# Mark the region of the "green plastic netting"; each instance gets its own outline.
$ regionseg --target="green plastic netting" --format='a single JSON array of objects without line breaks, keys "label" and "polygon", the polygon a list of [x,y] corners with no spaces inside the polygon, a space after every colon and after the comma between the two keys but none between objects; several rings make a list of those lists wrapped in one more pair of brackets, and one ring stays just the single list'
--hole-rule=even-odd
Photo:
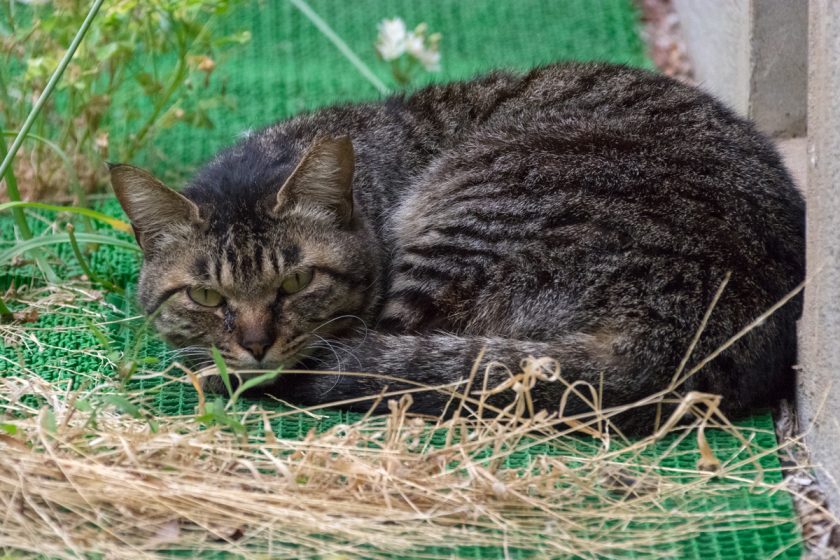
[{"label": "green plastic netting", "polygon": [[[422,79],[441,81],[462,78],[496,67],[524,68],[555,60],[605,60],[650,67],[638,30],[637,13],[629,0],[353,0],[312,0],[311,5],[386,83],[392,85],[387,67],[377,60],[373,48],[377,22],[386,17],[401,16],[411,27],[422,21],[443,34],[443,72]],[[140,156],[158,172],[194,166],[234,140],[239,132],[312,108],[339,101],[375,99],[379,94],[301,13],[286,1],[256,0],[238,9],[222,24],[226,31],[250,29],[253,41],[224,55],[209,85],[209,94],[223,90],[236,106],[213,111],[214,129],[198,130],[178,125],[156,137],[154,152],[166,157]],[[130,357],[151,370],[167,366],[166,347],[144,330],[131,298],[141,255],[123,246],[102,245],[91,255],[91,266],[99,275],[128,288],[126,296],[81,290],[63,304],[60,300],[26,329],[33,337],[4,337],[0,343],[0,376],[30,371],[50,381],[66,381],[76,387],[115,374],[115,364]],[[800,535],[790,497],[783,492],[760,491],[745,485],[721,483],[715,499],[686,497],[687,507],[710,516],[722,511],[752,512],[754,523],[723,525],[670,549],[669,557],[702,559],[798,558],[801,554]],[[13,286],[36,290],[43,286],[43,275],[21,252],[12,221],[5,217],[0,222],[0,290]],[[190,385],[173,383],[160,390],[158,382],[139,379],[133,383],[150,391],[150,406],[162,414],[192,414],[198,401]],[[776,444],[770,414],[760,414],[745,422],[758,449],[772,449]],[[471,558],[505,558],[503,548],[465,549],[454,544],[433,549],[429,553]],[[663,466],[694,469],[699,455],[695,443],[687,439],[679,444],[681,453],[670,453]],[[48,247],[63,264],[55,267],[61,278],[72,279],[82,274],[66,242]],[[300,414],[275,425],[278,437],[301,438],[316,422]],[[739,455],[740,442],[721,431],[709,434],[710,444],[720,456]],[[774,452],[761,457],[767,483],[781,482],[780,467]],[[512,466],[527,466],[541,453],[551,453],[551,448],[538,446],[511,457]],[[32,214],[37,235],[54,230],[54,215]],[[353,420],[354,415],[331,411],[318,429]],[[131,123],[114,121],[110,124],[113,143],[130,133]],[[131,244],[132,238],[97,225],[111,238]],[[534,551],[506,551],[512,558],[541,557]],[[121,216],[119,207],[111,200],[102,204],[103,211]],[[664,452],[672,442],[669,438],[648,453]],[[138,92],[124,91],[123,100],[136,98]]]},{"label": "green plastic netting", "polygon": [[[425,21],[431,30],[443,33],[441,73],[433,74],[420,73],[412,86],[425,82],[468,78],[493,68],[525,68],[557,60],[603,60],[640,66],[649,66],[636,26],[636,14],[627,1],[603,0],[511,0],[421,1],[399,0],[315,0],[309,4],[388,86],[395,85],[387,65],[378,61],[373,47],[379,20],[400,16],[410,28]],[[296,8],[286,1],[263,0],[235,13],[222,24],[222,33],[248,29],[254,36],[250,43],[221,54],[220,65],[207,92],[208,97],[223,91],[235,102],[235,109],[214,111],[215,128],[197,133],[185,126],[174,127],[158,138],[156,145],[175,166],[200,163],[220,147],[230,144],[244,129],[259,127],[301,111],[340,101],[371,100],[380,95]],[[113,125],[112,138],[117,139],[128,131]]]}]

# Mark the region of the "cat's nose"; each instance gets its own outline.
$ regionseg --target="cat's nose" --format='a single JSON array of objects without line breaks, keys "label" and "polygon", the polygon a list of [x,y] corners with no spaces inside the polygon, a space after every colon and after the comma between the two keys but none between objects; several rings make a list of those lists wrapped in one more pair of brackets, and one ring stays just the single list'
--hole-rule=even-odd
[{"label": "cat's nose", "polygon": [[268,333],[263,332],[261,333],[251,333],[250,336],[246,335],[239,342],[240,346],[250,352],[257,361],[261,361],[274,342],[275,338]]}]

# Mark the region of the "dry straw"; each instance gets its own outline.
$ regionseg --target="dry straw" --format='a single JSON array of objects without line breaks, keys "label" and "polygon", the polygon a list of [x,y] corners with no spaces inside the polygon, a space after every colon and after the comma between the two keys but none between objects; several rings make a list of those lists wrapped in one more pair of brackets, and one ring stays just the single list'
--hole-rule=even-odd
[{"label": "dry straw", "polygon": [[[72,400],[96,401],[96,395],[62,392],[55,386],[35,378],[3,378],[4,417],[16,419],[14,432],[0,436],[0,499],[4,513],[0,547],[57,557],[79,557],[96,551],[110,558],[154,557],[165,550],[223,550],[248,556],[375,558],[396,554],[412,557],[450,557],[451,545],[539,551],[545,556],[611,557],[627,551],[673,556],[673,545],[704,532],[733,526],[761,528],[784,522],[771,512],[723,511],[711,516],[691,505],[722,490],[711,478],[742,478],[761,489],[760,468],[755,458],[740,459],[724,467],[702,440],[698,469],[666,468],[661,464],[679,445],[653,457],[646,452],[665,432],[631,445],[585,425],[596,418],[604,427],[618,410],[604,410],[572,423],[592,434],[585,438],[571,435],[566,420],[541,412],[532,417],[502,412],[494,419],[476,419],[466,397],[459,416],[432,425],[407,413],[411,396],[389,401],[391,413],[386,418],[370,416],[317,433],[313,430],[302,440],[278,439],[271,431],[272,420],[285,413],[251,408],[240,417],[251,429],[246,437],[221,428],[200,426],[192,417],[159,418],[154,432],[148,421],[101,410],[94,429]],[[512,459],[535,445],[549,451],[527,466]],[[699,437],[706,413],[689,426],[680,428],[678,438]],[[531,375],[545,361],[531,361],[521,375]],[[689,395],[684,402],[715,404],[701,395]],[[24,394],[46,404],[36,409],[25,405]],[[443,554],[429,547],[443,544]]]},{"label": "dry straw", "polygon": [[[276,426],[293,415],[320,416],[317,409],[298,410],[269,405],[229,406],[225,412],[247,429],[243,431],[197,420],[208,412],[202,393],[197,415],[154,417],[148,394],[130,390],[104,374],[83,388],[70,391],[68,383],[47,381],[25,368],[0,380],[0,550],[18,557],[80,558],[100,553],[104,558],[157,558],[217,551],[254,558],[450,558],[483,550],[498,557],[516,557],[529,550],[537,557],[607,558],[634,555],[678,557],[681,543],[705,533],[735,529],[760,529],[790,522],[773,511],[723,509],[710,514],[707,506],[734,485],[752,492],[775,492],[779,487],[765,482],[760,457],[776,451],[754,447],[750,430],[737,430],[718,412],[718,397],[692,392],[677,400],[670,390],[628,407],[599,409],[596,387],[566,384],[566,393],[591,401],[592,413],[572,417],[530,410],[530,390],[539,383],[564,383],[560,366],[550,359],[527,359],[502,387],[488,387],[485,372],[476,370],[460,387],[418,387],[452,394],[447,418],[423,418],[410,414],[411,394],[383,395],[391,411],[387,416],[361,415],[354,422],[311,431],[301,440],[276,437]],[[657,402],[677,403],[677,410],[654,435],[630,442],[610,424],[614,415]],[[155,378],[164,385],[191,383],[201,393],[200,377],[207,374],[176,367],[164,372],[142,372],[146,383]],[[727,430],[739,444],[717,456],[705,438],[708,428]],[[38,329],[22,324],[2,327],[4,340],[35,344]],[[511,395],[509,407],[491,408],[485,397],[501,392]],[[46,295],[61,303],[54,311],[67,313],[84,308],[57,298],[54,290]],[[675,421],[685,414],[693,420],[681,425]]]}]

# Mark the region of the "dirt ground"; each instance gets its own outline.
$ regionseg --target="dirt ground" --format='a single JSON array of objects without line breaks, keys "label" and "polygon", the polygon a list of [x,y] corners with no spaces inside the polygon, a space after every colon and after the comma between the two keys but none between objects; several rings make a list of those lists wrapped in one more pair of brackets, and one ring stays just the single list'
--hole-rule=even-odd
[{"label": "dirt ground", "polygon": [[689,84],[694,84],[692,69],[685,44],[682,37],[679,19],[673,7],[671,0],[638,0],[642,13],[642,20],[644,25],[642,33],[648,45],[649,53],[653,61],[660,70],[667,75]]}]

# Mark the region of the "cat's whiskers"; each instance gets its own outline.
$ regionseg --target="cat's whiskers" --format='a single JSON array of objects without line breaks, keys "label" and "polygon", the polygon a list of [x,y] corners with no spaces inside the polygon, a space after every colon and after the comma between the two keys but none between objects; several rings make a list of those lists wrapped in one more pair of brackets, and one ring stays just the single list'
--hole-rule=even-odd
[{"label": "cat's whiskers", "polygon": [[185,356],[202,356],[200,355],[209,356],[209,351],[205,348],[194,348],[191,347],[187,348],[181,349],[174,351],[169,352],[164,356],[170,358],[175,358]]},{"label": "cat's whiskers", "polygon": [[348,314],[337,316],[324,322],[310,331],[313,334],[320,329],[326,326],[339,320],[346,319],[354,319],[359,321],[362,325],[364,329],[364,335],[363,339],[366,337],[369,330],[367,323],[360,317],[356,315]]},{"label": "cat's whiskers", "polygon": [[168,355],[180,353],[186,351],[193,351],[200,350],[207,351],[206,347],[198,345],[189,345],[169,350],[165,350],[162,355]]},{"label": "cat's whiskers", "polygon": [[212,360],[209,355],[205,352],[201,353],[196,352],[192,353],[186,353],[176,354],[168,357],[169,360],[174,361],[183,361],[191,365],[192,365],[208,360]]},{"label": "cat's whiskers", "polygon": [[212,359],[208,359],[202,361],[191,364],[196,371],[201,371],[215,364]]},{"label": "cat's whiskers", "polygon": [[359,347],[358,345],[350,346],[351,345],[344,341],[347,339],[326,338],[326,335],[324,336],[317,335],[313,333],[312,336],[318,337],[320,339],[326,341],[330,344],[348,351],[351,351]]},{"label": "cat's whiskers", "polygon": [[315,343],[309,347],[312,348],[318,347],[321,348],[329,348],[331,349],[338,348],[348,355],[356,360],[357,364],[361,367],[361,362],[354,351],[359,349],[364,340],[364,339],[352,346],[338,339],[327,339],[313,333],[312,335],[318,338],[324,344]]},{"label": "cat's whiskers", "polygon": [[313,334],[312,336],[318,338],[321,342],[320,348],[329,349],[335,357],[339,372],[342,370],[342,365],[341,358],[333,345],[329,341],[318,335]]},{"label": "cat's whiskers", "polygon": [[[361,361],[348,345],[342,343],[334,340],[330,341],[312,332],[312,336],[318,338],[320,342],[313,343],[309,348],[316,349],[328,349],[332,352],[336,359],[337,371],[333,385],[330,388],[323,392],[321,396],[327,395],[336,387],[342,377],[341,372],[343,371],[341,358],[336,350],[336,347],[344,351],[347,356],[353,358],[356,362],[360,370],[362,366]],[[324,360],[318,360],[319,363],[324,363]]]}]

